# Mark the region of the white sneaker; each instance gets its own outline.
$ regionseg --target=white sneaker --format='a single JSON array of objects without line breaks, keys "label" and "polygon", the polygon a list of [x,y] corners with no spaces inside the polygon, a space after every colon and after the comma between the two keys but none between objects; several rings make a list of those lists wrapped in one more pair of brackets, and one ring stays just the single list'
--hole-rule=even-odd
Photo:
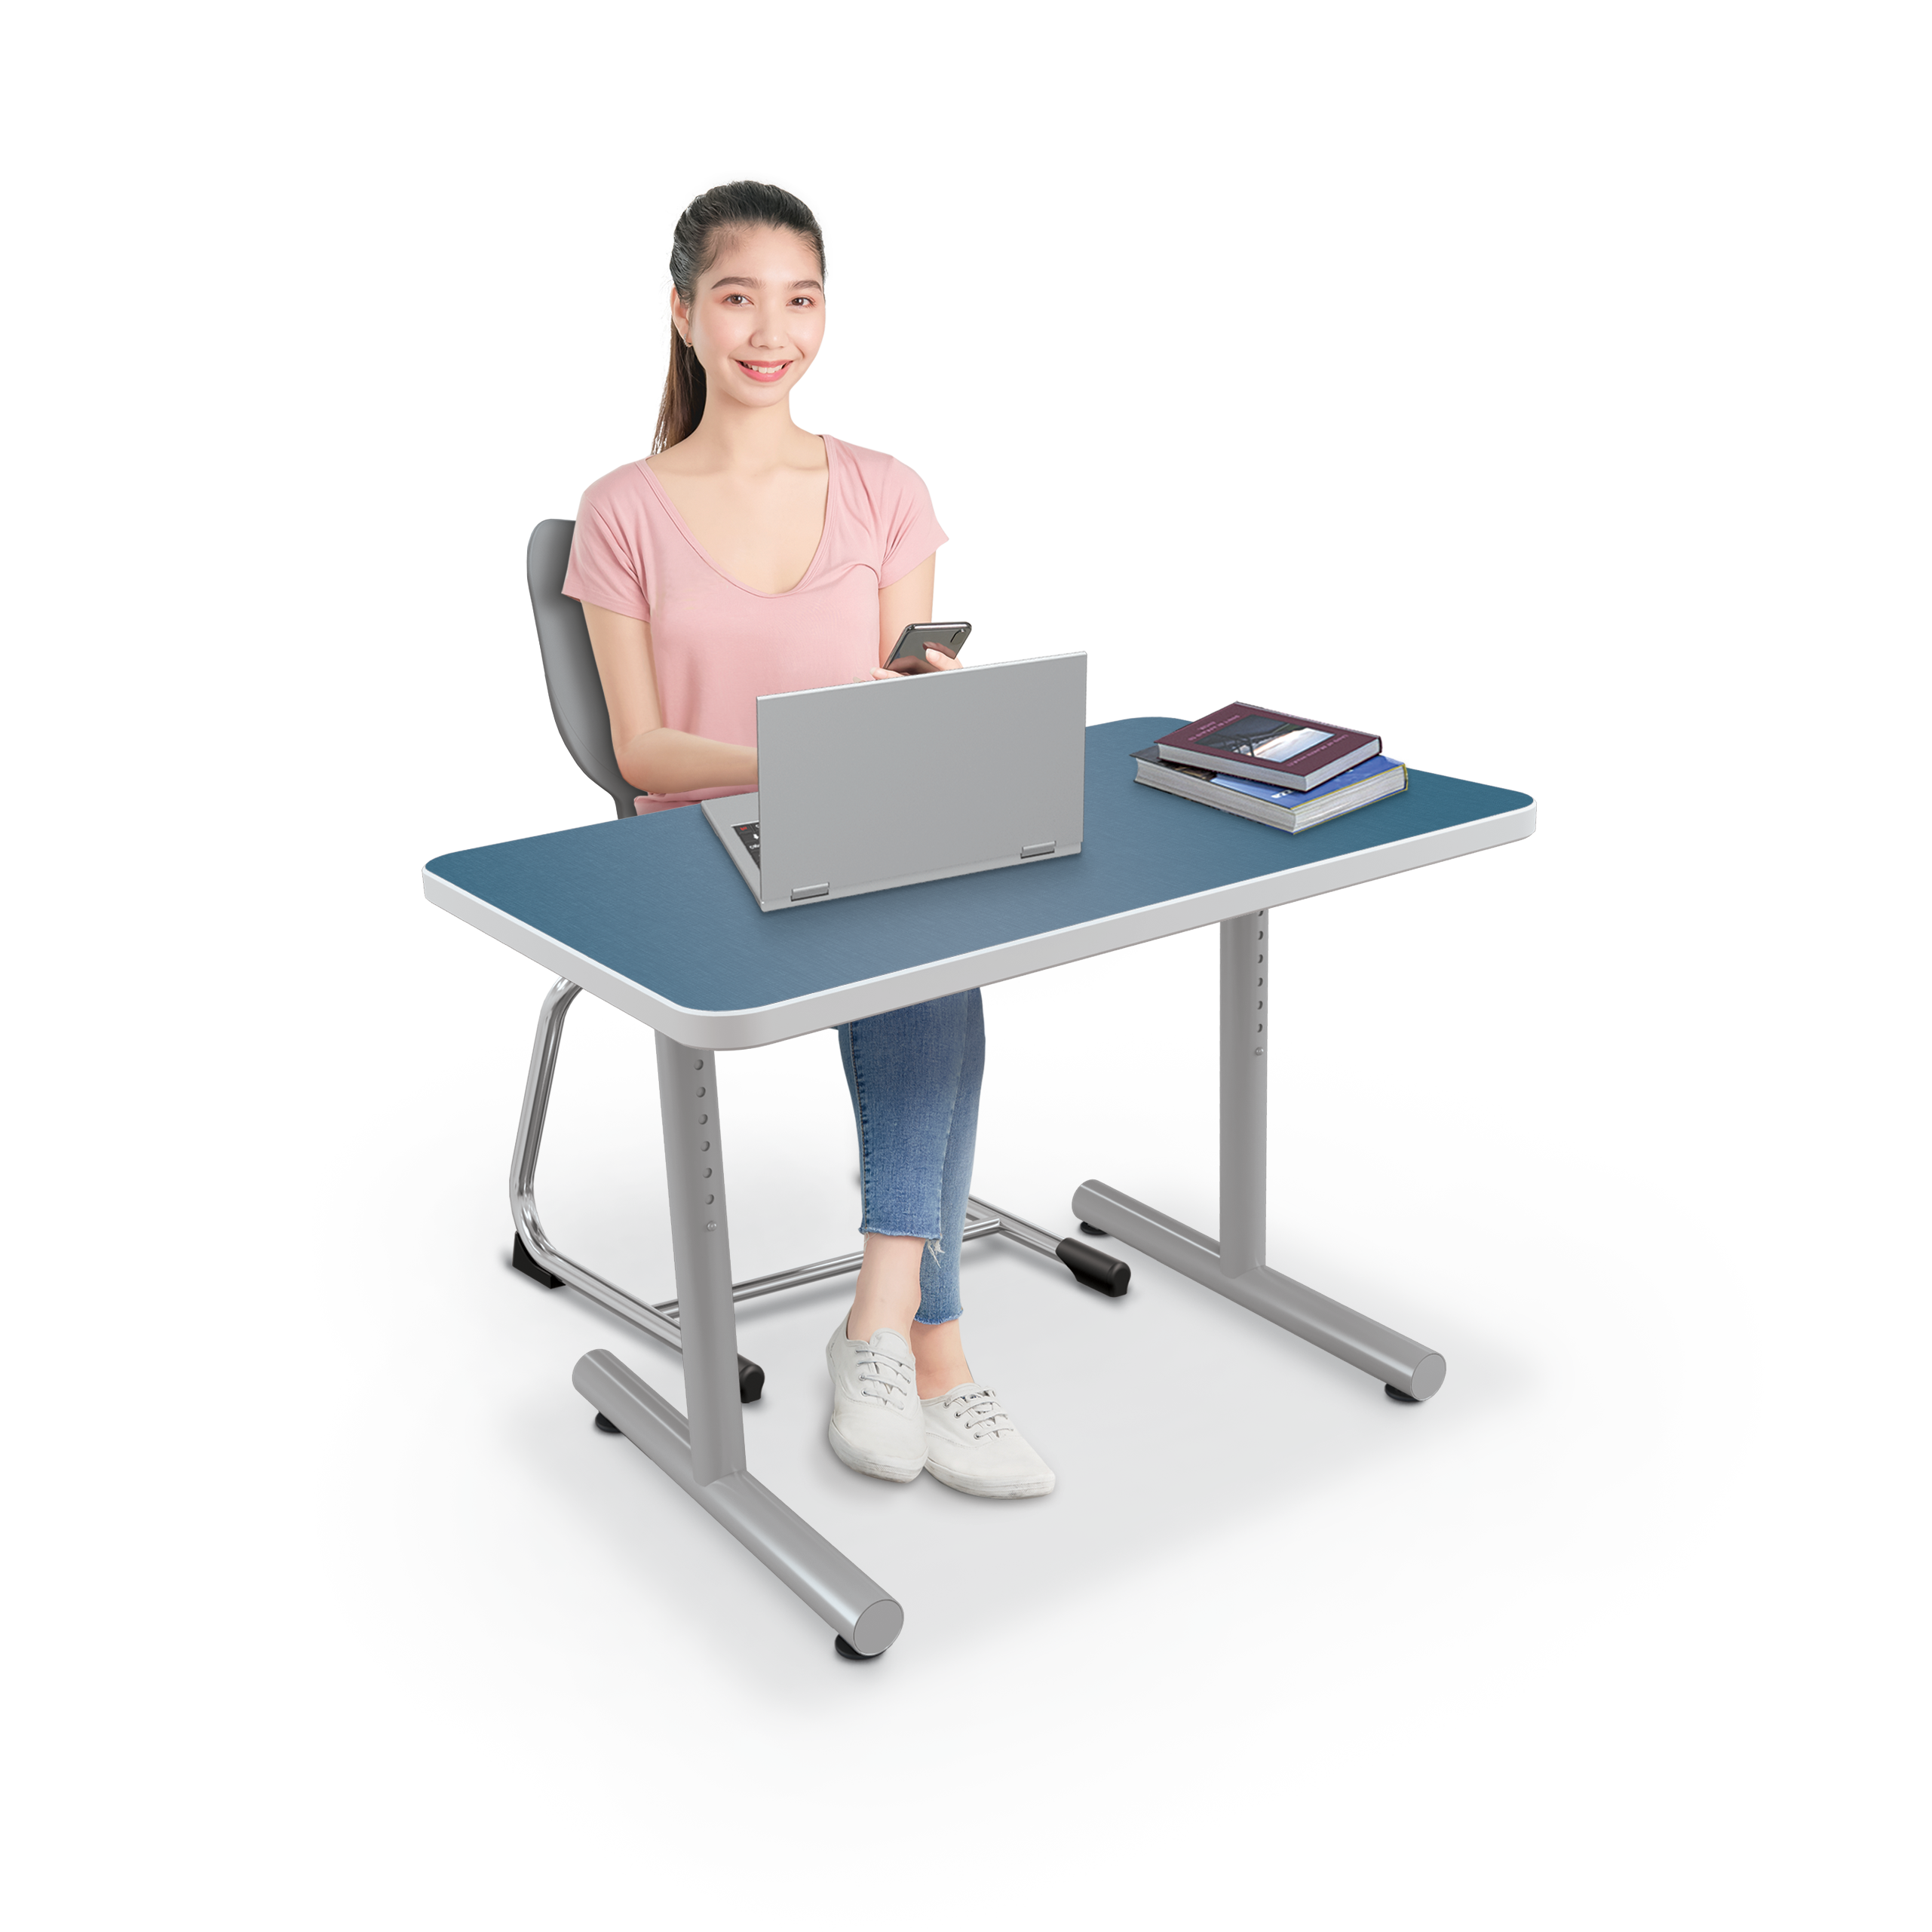
[{"label": "white sneaker", "polygon": [[914,1480],[927,1465],[926,1423],[916,1393],[915,1366],[908,1339],[889,1328],[880,1328],[866,1342],[850,1340],[842,1318],[826,1347],[826,1359],[834,1393],[828,1435],[833,1452],[851,1468],[867,1475],[901,1483]]},{"label": "white sneaker", "polygon": [[941,1397],[923,1401],[928,1450],[925,1468],[939,1480],[965,1493],[1000,1498],[1044,1495],[1055,1487],[1055,1474],[1019,1432],[993,1391],[983,1385],[961,1385]]}]

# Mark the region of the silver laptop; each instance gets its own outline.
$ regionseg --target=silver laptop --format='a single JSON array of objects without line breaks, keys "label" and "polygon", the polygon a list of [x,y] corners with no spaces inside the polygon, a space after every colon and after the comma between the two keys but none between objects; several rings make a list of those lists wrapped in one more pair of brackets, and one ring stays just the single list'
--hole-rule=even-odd
[{"label": "silver laptop", "polygon": [[763,697],[756,700],[759,788],[756,793],[704,801],[701,809],[763,911],[1007,866],[1039,863],[1079,851],[1083,830],[1086,654],[1078,652]]}]

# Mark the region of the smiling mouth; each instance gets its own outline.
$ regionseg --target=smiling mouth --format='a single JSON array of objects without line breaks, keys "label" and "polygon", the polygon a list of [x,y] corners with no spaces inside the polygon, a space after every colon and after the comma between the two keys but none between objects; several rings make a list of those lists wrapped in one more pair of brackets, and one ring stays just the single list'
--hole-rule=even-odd
[{"label": "smiling mouth", "polygon": [[735,359],[738,366],[755,381],[772,382],[780,379],[791,365],[790,360],[765,363],[747,361],[742,359]]}]

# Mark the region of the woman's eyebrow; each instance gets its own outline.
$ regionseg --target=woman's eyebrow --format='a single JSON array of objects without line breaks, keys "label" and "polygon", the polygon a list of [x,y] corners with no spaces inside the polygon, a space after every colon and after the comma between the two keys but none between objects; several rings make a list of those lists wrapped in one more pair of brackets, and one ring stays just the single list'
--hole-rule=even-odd
[{"label": "woman's eyebrow", "polygon": [[[713,287],[741,286],[756,289],[765,286],[762,279],[740,275],[719,277],[712,284]],[[816,278],[805,278],[793,281],[789,286],[794,290],[813,289],[822,290],[822,284]]]}]

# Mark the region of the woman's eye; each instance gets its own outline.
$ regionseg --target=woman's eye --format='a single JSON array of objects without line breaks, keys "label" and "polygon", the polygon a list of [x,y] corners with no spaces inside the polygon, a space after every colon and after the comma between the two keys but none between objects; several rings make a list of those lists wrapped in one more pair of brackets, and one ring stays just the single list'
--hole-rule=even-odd
[{"label": "woman's eye", "polygon": [[808,306],[814,305],[812,298],[801,296],[793,299],[794,303],[799,305]]}]

